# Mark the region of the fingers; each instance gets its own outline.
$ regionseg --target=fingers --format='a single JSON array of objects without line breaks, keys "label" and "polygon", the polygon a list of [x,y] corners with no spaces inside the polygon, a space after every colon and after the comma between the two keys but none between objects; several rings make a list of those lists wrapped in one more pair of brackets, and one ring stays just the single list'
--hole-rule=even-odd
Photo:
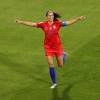
[{"label": "fingers", "polygon": [[14,18],[14,22],[17,23],[18,21],[18,20]]},{"label": "fingers", "polygon": [[15,19],[14,22],[16,23],[20,23],[22,21]]},{"label": "fingers", "polygon": [[14,21],[16,24],[17,20],[14,16]]},{"label": "fingers", "polygon": [[85,16],[81,16],[80,18],[79,16],[80,20],[84,20],[85,18]]},{"label": "fingers", "polygon": [[85,16],[82,16],[83,21],[85,18]]}]

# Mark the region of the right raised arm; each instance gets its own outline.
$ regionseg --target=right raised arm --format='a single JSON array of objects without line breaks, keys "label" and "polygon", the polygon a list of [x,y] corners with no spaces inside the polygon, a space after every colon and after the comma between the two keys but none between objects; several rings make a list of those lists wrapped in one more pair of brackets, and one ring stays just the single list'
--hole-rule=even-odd
[{"label": "right raised arm", "polygon": [[34,27],[37,27],[37,23],[29,22],[27,22],[15,19],[15,23],[21,24]]}]

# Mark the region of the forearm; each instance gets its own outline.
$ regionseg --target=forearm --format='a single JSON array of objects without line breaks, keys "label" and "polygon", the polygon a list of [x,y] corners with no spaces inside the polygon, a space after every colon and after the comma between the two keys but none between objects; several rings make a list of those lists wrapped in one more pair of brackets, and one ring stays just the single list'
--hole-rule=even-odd
[{"label": "forearm", "polygon": [[37,24],[32,22],[28,22],[17,20],[15,20],[16,23],[23,24],[24,25],[36,27],[37,25]]},{"label": "forearm", "polygon": [[32,26],[32,22],[27,22],[21,21],[18,23],[25,25]]},{"label": "forearm", "polygon": [[66,22],[68,26],[69,25],[73,24],[79,21],[80,20],[82,20],[86,18],[83,16],[80,17],[76,18]]}]

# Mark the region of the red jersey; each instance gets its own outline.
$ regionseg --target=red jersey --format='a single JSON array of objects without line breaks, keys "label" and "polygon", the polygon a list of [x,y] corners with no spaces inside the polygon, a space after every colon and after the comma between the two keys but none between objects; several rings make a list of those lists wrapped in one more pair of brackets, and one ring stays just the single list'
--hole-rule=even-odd
[{"label": "red jersey", "polygon": [[59,30],[62,25],[62,22],[56,21],[54,21],[52,25],[49,25],[47,21],[43,22],[41,22],[37,24],[37,28],[42,28],[45,34],[44,44],[45,48],[52,49],[56,49],[60,47],[61,48],[62,48],[62,44],[59,36]]}]

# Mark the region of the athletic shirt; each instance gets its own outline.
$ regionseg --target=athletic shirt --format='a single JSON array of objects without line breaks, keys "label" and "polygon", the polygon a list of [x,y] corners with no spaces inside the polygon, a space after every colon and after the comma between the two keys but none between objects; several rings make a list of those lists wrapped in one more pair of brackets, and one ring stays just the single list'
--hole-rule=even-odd
[{"label": "athletic shirt", "polygon": [[45,34],[44,44],[45,48],[49,48],[47,49],[51,48],[55,49],[56,47],[56,49],[60,47],[62,47],[62,45],[59,35],[59,30],[62,25],[62,22],[58,21],[54,21],[53,24],[49,25],[47,21],[43,22],[37,23],[37,28],[42,28]]}]

